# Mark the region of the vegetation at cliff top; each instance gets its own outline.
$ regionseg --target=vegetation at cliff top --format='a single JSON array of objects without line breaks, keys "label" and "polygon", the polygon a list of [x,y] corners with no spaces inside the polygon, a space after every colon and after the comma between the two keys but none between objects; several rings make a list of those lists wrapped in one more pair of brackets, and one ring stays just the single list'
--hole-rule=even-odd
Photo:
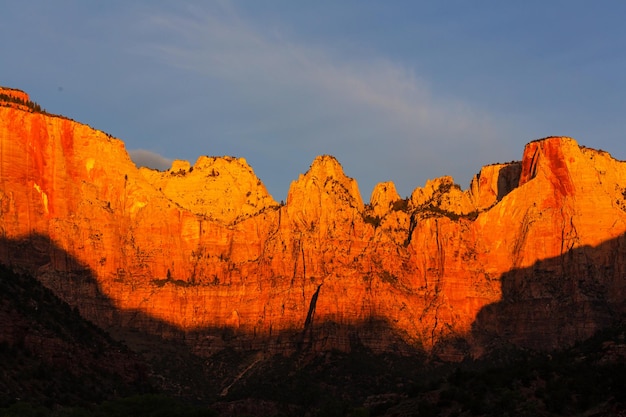
[{"label": "vegetation at cliff top", "polygon": [[[27,101],[4,93],[0,93],[0,107],[15,107],[12,105],[16,105],[24,107],[33,113],[38,113],[67,120],[74,121],[74,120],[66,116],[58,114],[50,113],[35,102],[30,100]],[[110,134],[102,131],[98,129],[93,129],[99,131],[106,135],[109,139],[110,138],[114,137]]]},{"label": "vegetation at cliff top", "polygon": [[45,109],[42,109],[40,105],[32,101],[27,101],[20,98],[16,97],[6,94],[0,93],[0,105],[8,103],[18,104],[16,105],[24,106],[33,112],[37,113],[41,113],[48,114]]}]

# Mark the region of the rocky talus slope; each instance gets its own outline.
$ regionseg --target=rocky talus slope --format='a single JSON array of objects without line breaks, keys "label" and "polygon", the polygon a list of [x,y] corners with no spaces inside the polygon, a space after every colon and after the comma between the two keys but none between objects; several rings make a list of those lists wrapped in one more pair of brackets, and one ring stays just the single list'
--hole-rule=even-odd
[{"label": "rocky talus slope", "polygon": [[496,342],[540,349],[556,348],[586,337],[622,316],[626,310],[626,165],[605,152],[582,147],[572,138],[552,137],[528,143],[519,162],[484,166],[464,191],[449,177],[433,179],[402,200],[392,183],[378,184],[365,205],[355,180],[345,174],[339,162],[331,156],[320,156],[291,185],[285,205],[275,202],[243,158],[201,156],[194,164],[179,160],[165,173],[136,167],[127,154],[123,142],[91,127],[57,116],[31,110],[27,95],[20,103],[6,99],[0,107],[0,261],[18,270],[28,271],[87,318],[104,327],[133,327],[158,335],[183,339],[200,354],[207,355],[226,346],[290,351],[304,344],[316,350],[336,348],[348,351],[355,342],[380,351],[420,347],[452,360],[468,354],[478,355]]}]

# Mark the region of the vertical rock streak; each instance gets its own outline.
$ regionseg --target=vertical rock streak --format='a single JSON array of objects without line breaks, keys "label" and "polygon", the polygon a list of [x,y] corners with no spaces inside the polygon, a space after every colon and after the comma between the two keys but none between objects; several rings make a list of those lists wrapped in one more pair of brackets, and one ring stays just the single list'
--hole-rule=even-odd
[{"label": "vertical rock streak", "polygon": [[[29,271],[92,320],[103,325],[130,325],[158,334],[166,333],[163,322],[189,334],[231,327],[238,338],[258,343],[285,332],[300,334],[301,325],[314,338],[313,320],[360,327],[376,321],[386,326],[357,331],[365,342],[383,351],[399,340],[431,349],[451,337],[470,337],[481,328],[475,320],[488,315],[488,307],[508,303],[513,314],[523,315],[524,306],[556,295],[570,301],[548,303],[547,312],[569,311],[603,302],[615,314],[624,314],[624,264],[622,236],[626,230],[626,213],[616,201],[625,201],[626,165],[601,152],[581,148],[570,138],[548,138],[528,144],[521,161],[484,167],[465,192],[448,177],[431,180],[403,201],[389,182],[376,188],[368,205],[363,204],[356,181],[346,176],[340,164],[331,156],[316,157],[308,171],[291,184],[286,205],[276,204],[243,158],[200,157],[194,165],[177,160],[169,171],[161,172],[135,168],[121,141],[73,121],[11,107],[0,107],[0,221],[4,242],[0,252],[1,261]],[[573,341],[606,323],[607,318],[594,309],[578,328],[574,322],[564,336],[558,336],[567,314],[560,312],[555,320],[519,322],[515,330],[500,325],[517,342],[549,346],[557,339]],[[352,336],[339,329],[329,342],[344,349]],[[105,308],[104,297],[118,310],[136,312],[133,320]],[[589,270],[604,271],[591,273],[595,278],[585,281]],[[325,297],[318,297],[323,282]],[[576,281],[588,282],[583,290]],[[569,280],[559,288],[558,279]]]}]

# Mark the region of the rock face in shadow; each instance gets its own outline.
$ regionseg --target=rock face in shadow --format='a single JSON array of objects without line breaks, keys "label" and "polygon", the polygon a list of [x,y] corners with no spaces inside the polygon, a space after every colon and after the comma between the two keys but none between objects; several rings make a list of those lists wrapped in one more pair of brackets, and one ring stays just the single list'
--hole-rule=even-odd
[{"label": "rock face in shadow", "polygon": [[149,369],[136,354],[131,353],[126,347],[114,341],[100,329],[82,319],[77,311],[61,301],[32,277],[14,273],[0,265],[0,366],[2,370],[0,377],[0,408],[5,407],[20,398],[48,405],[57,404],[69,405],[92,403],[119,396],[148,392],[155,389],[148,384]]},{"label": "rock face in shadow", "polygon": [[[555,296],[547,282],[558,286],[565,273],[574,282],[587,282],[591,270],[602,291],[589,291],[586,285],[570,285],[562,294],[576,301],[571,305],[606,305],[606,313],[572,322],[567,333],[550,324],[537,331],[537,321],[521,321],[501,332],[512,342],[541,349],[574,342],[624,313],[624,260],[620,244],[602,245],[606,241],[619,242],[626,229],[626,164],[601,151],[583,148],[570,138],[552,137],[527,144],[521,161],[484,167],[464,192],[449,176],[429,181],[406,199],[400,199],[391,182],[377,186],[368,205],[363,203],[356,181],[345,174],[337,159],[321,155],[290,187],[286,204],[277,204],[243,159],[203,157],[193,166],[178,160],[168,172],[137,170],[120,140],[71,120],[12,107],[0,107],[0,229],[4,240],[0,250],[1,262],[31,273],[89,319],[103,326],[132,326],[157,335],[182,337],[206,355],[228,342],[211,332],[226,328],[241,347],[263,344],[281,350],[281,334],[302,334],[305,327],[315,329],[305,342],[315,349],[349,349],[354,338],[377,352],[415,345],[451,358],[481,350],[479,328],[492,329],[474,325],[477,315],[508,301],[518,287],[526,291],[520,300],[543,302]],[[441,347],[459,338],[469,341],[468,350],[460,352]],[[507,307],[507,314],[524,318],[525,301]],[[553,303],[543,319],[557,313],[558,303]],[[86,273],[96,278],[92,286],[82,282]],[[543,276],[541,286],[526,276]],[[566,268],[556,266],[573,255]],[[312,297],[316,299],[313,315],[309,314]]]},{"label": "rock face in shadow", "polygon": [[597,246],[582,246],[570,249],[561,256],[537,261],[528,267],[512,270],[501,275],[502,299],[481,309],[472,327],[475,346],[486,351],[509,345],[538,350],[553,350],[569,346],[573,340],[584,340],[624,315],[624,299],[626,292],[624,261],[626,257],[626,235],[622,235]]}]

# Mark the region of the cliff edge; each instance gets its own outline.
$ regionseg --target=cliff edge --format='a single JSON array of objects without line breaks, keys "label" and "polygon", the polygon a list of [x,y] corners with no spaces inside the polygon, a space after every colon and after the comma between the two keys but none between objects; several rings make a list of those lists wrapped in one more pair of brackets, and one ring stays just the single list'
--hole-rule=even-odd
[{"label": "cliff edge", "polygon": [[404,199],[400,198],[391,182],[377,185],[368,204],[363,203],[355,180],[346,175],[336,158],[321,155],[290,187],[286,205],[276,203],[243,158],[202,157],[193,165],[179,160],[165,173],[135,167],[120,140],[76,122],[16,106],[1,106],[0,113],[0,262],[31,273],[82,314],[100,325],[133,327],[167,337],[180,337],[206,356],[226,345],[290,350],[305,343],[315,349],[349,349],[355,339],[378,352],[412,345],[451,359],[482,352],[495,340],[541,350],[566,345],[592,334],[625,313],[626,164],[603,152],[579,146],[573,138],[552,137],[528,143],[520,161],[483,167],[465,192],[449,177],[433,179]]}]

